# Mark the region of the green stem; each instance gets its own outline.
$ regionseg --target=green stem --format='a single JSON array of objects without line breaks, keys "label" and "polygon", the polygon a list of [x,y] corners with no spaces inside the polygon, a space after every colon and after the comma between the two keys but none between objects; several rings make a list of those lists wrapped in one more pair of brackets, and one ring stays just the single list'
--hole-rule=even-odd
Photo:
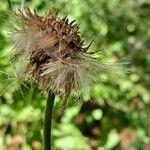
[{"label": "green stem", "polygon": [[48,95],[46,104],[45,108],[45,112],[44,125],[44,150],[51,150],[51,138],[52,134],[51,136],[52,132],[51,134],[52,120],[52,116],[54,104],[55,96],[53,93],[49,92]]}]

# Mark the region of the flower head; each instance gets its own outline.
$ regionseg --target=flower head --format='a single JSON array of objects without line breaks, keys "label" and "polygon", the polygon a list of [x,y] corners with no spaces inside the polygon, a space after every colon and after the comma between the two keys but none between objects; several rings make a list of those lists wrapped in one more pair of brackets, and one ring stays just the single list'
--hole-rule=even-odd
[{"label": "flower head", "polygon": [[50,13],[44,16],[40,16],[32,12],[28,9],[23,10],[19,10],[16,14],[17,28],[12,32],[11,36],[14,46],[15,44],[14,50],[13,57],[17,60],[21,58],[25,58],[24,62],[23,73],[28,76],[30,76],[39,87],[40,89],[45,90],[50,90],[56,94],[61,93],[69,93],[80,90],[87,89],[94,80],[97,75],[106,67],[102,65],[98,61],[90,56],[85,50],[83,45],[84,41],[79,32],[79,27],[73,21],[69,24],[67,17],[60,19],[56,13]]}]

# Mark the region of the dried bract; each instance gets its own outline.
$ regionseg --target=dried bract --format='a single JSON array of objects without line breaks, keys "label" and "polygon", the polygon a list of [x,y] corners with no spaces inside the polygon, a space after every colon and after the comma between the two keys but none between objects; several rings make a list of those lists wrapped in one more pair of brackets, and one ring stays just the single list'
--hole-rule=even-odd
[{"label": "dried bract", "polygon": [[32,78],[35,83],[39,86],[39,88],[45,91],[50,90],[56,94],[65,93],[70,93],[73,91],[83,90],[87,89],[90,85],[101,72],[105,69],[105,65],[101,65],[98,60],[91,57],[86,51],[83,45],[84,41],[79,32],[79,27],[73,22],[69,23],[67,17],[60,19],[56,13],[50,13],[44,16],[40,16],[32,12],[28,9],[23,10],[18,10],[15,14],[17,24],[17,28],[11,33],[11,39],[14,45],[14,50],[12,56],[13,60],[18,60],[21,58],[25,58],[24,62],[22,62],[23,66],[23,70],[24,75]]}]

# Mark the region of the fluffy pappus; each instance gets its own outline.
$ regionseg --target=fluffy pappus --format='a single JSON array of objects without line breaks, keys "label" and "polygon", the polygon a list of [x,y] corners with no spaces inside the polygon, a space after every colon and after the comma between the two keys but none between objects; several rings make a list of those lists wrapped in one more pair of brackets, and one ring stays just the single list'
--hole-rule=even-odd
[{"label": "fluffy pappus", "polygon": [[14,17],[18,26],[12,32],[10,37],[12,42],[14,45],[14,50],[12,53],[12,60],[17,61],[21,58],[25,58],[25,62],[22,62],[24,76],[31,77],[41,90],[46,91],[51,91],[56,94],[63,94],[67,96],[73,91],[81,91],[89,88],[91,83],[96,80],[97,76],[106,69],[105,65],[100,63],[89,54],[86,51],[83,45],[84,41],[79,32],[79,27],[75,24],[75,20],[69,23],[67,17],[60,19],[56,13],[50,13],[44,16],[40,16],[32,12],[28,9],[22,9],[24,10],[19,10],[15,13]]}]

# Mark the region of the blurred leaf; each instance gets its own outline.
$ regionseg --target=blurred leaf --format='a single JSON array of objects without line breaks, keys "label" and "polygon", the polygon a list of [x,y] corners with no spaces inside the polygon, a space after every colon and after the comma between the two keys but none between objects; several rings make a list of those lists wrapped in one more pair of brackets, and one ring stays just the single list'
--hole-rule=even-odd
[{"label": "blurred leaf", "polygon": [[107,150],[114,148],[119,142],[119,136],[116,130],[114,129],[110,131],[108,135],[107,141],[104,147],[106,148],[104,149],[109,149]]}]

